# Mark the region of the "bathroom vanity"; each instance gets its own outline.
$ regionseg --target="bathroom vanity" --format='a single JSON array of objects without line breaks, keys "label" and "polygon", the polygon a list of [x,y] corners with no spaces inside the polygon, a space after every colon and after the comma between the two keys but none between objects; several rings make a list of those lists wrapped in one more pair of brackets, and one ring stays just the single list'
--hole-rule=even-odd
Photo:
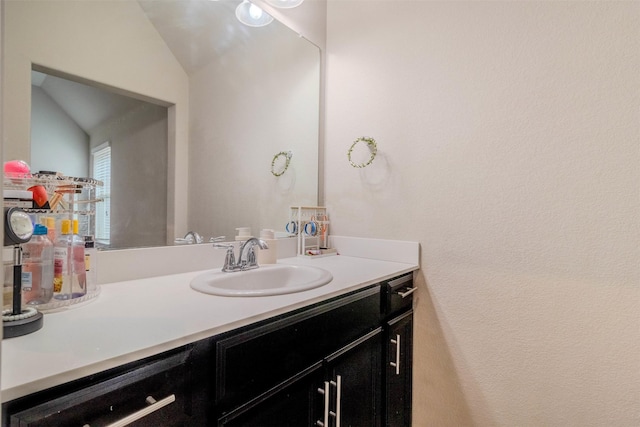
[{"label": "bathroom vanity", "polygon": [[409,426],[411,421],[411,383],[413,271],[418,268],[416,264],[342,256],[317,259],[288,258],[279,262],[312,265],[332,271],[334,281],[318,289],[281,296],[236,298],[207,295],[190,289],[189,283],[199,272],[106,284],[99,298],[86,306],[45,316],[45,327],[41,332],[3,342],[2,378],[3,426],[88,425],[126,425],[128,416],[137,418],[131,425],[306,426],[372,425]]}]

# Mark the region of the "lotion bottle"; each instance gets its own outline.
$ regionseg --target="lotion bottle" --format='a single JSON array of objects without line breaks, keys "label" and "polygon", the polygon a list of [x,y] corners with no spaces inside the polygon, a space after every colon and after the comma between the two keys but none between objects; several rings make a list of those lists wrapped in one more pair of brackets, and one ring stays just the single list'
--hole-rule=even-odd
[{"label": "lotion bottle", "polygon": [[56,239],[54,245],[54,267],[53,294],[55,299],[66,300],[72,298],[70,278],[68,272],[70,263],[70,239],[71,225],[69,220],[66,219],[61,221],[61,227],[60,234]]},{"label": "lotion bottle", "polygon": [[66,219],[61,221],[61,234],[57,239],[54,248],[54,298],[64,300],[81,297],[86,294],[86,275],[84,255],[84,241],[77,234],[77,219],[73,222],[75,234],[71,234],[71,221]]},{"label": "lotion bottle", "polygon": [[257,255],[258,265],[269,264],[273,264],[277,263],[277,239],[275,239],[275,235],[274,230],[270,229],[263,229],[260,233],[260,239],[266,242],[268,249],[260,249],[256,246],[258,251]]},{"label": "lotion bottle", "polygon": [[53,263],[53,245],[47,236],[47,228],[39,224],[35,224],[33,235],[29,242],[22,245],[23,249],[22,288],[22,295],[23,303],[30,305],[35,305],[44,304],[50,301],[52,297],[54,268]]}]

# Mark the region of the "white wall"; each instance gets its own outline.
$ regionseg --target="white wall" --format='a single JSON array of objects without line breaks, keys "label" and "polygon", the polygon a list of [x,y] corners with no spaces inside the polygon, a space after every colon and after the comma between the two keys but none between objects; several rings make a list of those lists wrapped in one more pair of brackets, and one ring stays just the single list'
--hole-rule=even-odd
[{"label": "white wall", "polygon": [[[267,37],[256,36],[190,75],[190,126],[191,144],[190,163],[189,226],[206,237],[223,235],[232,240],[236,233],[235,228],[248,226],[256,237],[262,228],[283,230],[289,218],[289,207],[293,205],[317,205],[318,153],[320,54],[317,48],[288,30],[283,31],[274,29]],[[279,178],[271,174],[271,161],[277,153],[290,150],[293,154],[289,168]]]},{"label": "white wall", "polygon": [[[640,130],[640,2],[477,2],[355,1],[328,0],[325,201],[330,210],[334,234],[418,240],[422,248],[415,334],[414,426],[640,426]],[[371,166],[360,171],[347,164],[347,150],[354,139],[365,134],[378,139],[379,153]]]},{"label": "white wall", "polygon": [[30,166],[32,171],[58,171],[68,176],[81,177],[89,177],[89,137],[71,117],[45,92],[37,86],[32,86],[31,91],[31,143],[37,145],[42,148],[31,153]]},{"label": "white wall", "polygon": [[5,10],[4,57],[5,65],[2,76],[5,89],[3,103],[4,111],[3,146],[5,158],[30,159],[29,145],[31,68],[33,64],[113,88],[117,88],[130,95],[135,94],[142,99],[155,102],[169,107],[169,162],[176,167],[169,171],[169,198],[175,208],[168,213],[170,226],[167,234],[174,236],[174,224],[178,234],[186,231],[188,140],[188,79],[184,71],[147,18],[136,1],[82,1],[26,0],[4,2]]}]

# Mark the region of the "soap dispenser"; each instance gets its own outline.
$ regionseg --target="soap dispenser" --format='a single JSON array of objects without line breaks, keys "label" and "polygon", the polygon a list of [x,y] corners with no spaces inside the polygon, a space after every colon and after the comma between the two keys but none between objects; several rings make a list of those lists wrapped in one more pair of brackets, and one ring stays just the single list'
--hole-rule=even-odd
[{"label": "soap dispenser", "polygon": [[250,227],[238,227],[237,229],[236,227],[237,234],[238,233],[235,238],[236,241],[244,241],[248,240],[254,236],[251,235],[251,231]]},{"label": "soap dispenser", "polygon": [[277,263],[277,239],[275,239],[275,235],[274,230],[270,229],[263,229],[260,233],[260,239],[267,243],[268,249],[258,249],[257,258],[259,265],[268,264],[273,264]]}]

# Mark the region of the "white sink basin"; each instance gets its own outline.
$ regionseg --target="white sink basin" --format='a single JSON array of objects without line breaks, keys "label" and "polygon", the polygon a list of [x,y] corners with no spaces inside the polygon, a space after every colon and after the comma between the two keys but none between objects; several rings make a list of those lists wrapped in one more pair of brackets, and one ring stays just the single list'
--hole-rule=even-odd
[{"label": "white sink basin", "polygon": [[217,270],[204,273],[194,278],[191,283],[191,288],[204,293],[223,296],[257,296],[278,295],[299,292],[322,286],[330,282],[333,278],[330,272],[316,267],[278,264],[270,264],[251,270],[239,272],[224,272]]}]

